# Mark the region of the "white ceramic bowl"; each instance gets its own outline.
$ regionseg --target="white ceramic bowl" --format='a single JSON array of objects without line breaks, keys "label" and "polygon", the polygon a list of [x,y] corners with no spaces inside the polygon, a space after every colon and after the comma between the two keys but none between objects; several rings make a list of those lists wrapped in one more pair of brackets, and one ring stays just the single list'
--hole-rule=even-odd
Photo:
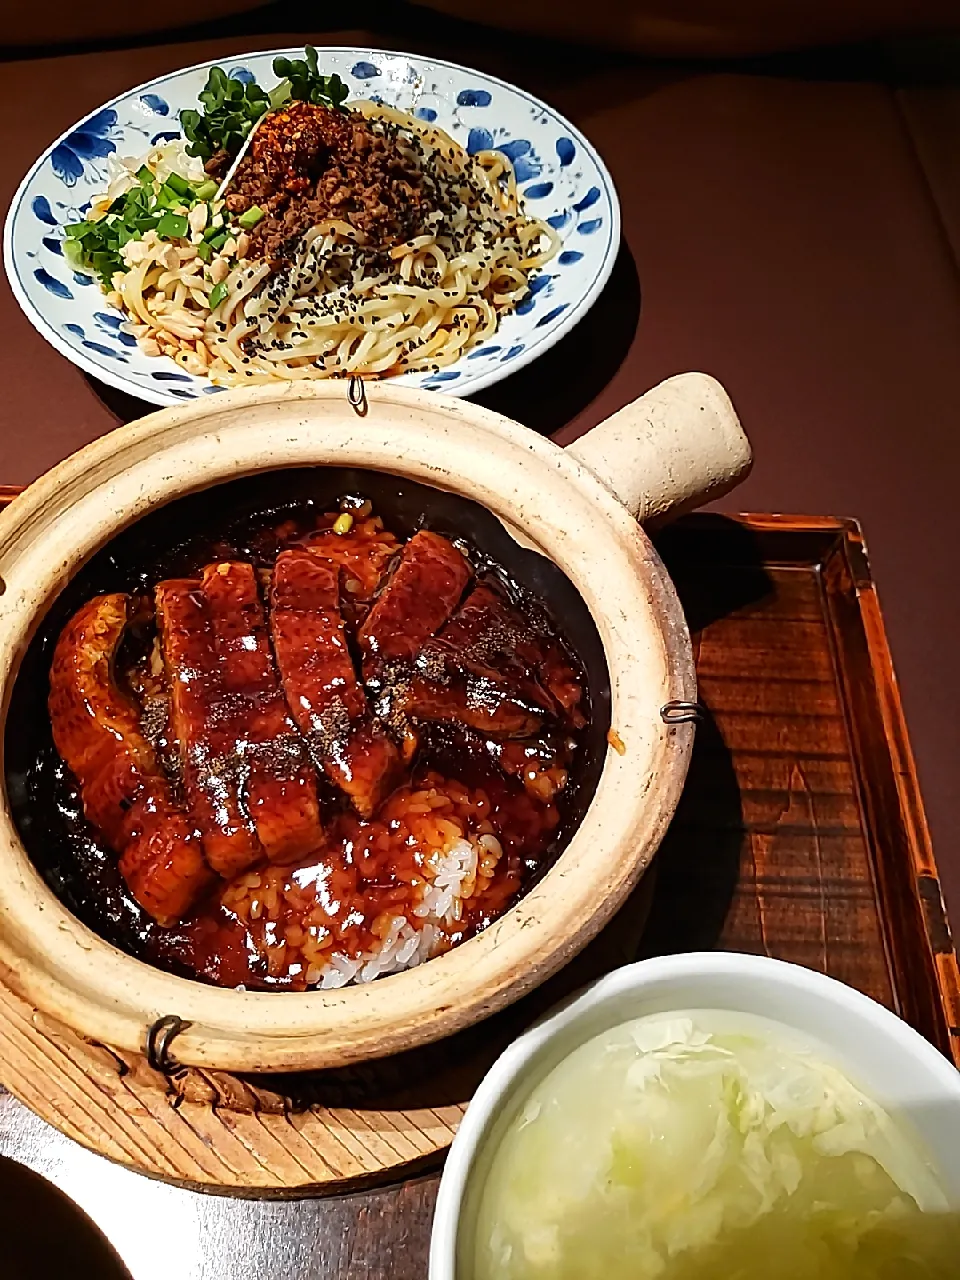
[{"label": "white ceramic bowl", "polygon": [[707,1007],[772,1018],[823,1043],[834,1059],[868,1095],[911,1122],[940,1171],[949,1200],[960,1207],[960,1073],[934,1047],[898,1017],[864,995],[822,974],[766,957],[718,952],[661,957],[619,969],[590,987],[525,1033],[494,1064],[474,1096],[451,1148],[440,1185],[431,1242],[429,1280],[466,1280],[457,1269],[456,1251],[460,1222],[470,1220],[470,1194],[481,1185],[472,1179],[488,1138],[495,1144],[498,1130],[508,1122],[514,1107],[566,1056],[589,1039],[625,1021],[649,1014]]}]

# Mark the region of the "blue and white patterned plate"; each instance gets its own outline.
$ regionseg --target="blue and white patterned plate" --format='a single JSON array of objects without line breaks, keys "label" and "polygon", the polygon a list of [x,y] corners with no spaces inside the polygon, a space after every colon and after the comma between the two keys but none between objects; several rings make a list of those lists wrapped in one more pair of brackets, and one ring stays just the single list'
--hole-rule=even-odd
[{"label": "blue and white patterned plate", "polygon": [[[360,48],[319,48],[320,70],[338,73],[350,89],[350,98],[376,98],[440,125],[471,151],[496,148],[511,159],[528,210],[549,222],[563,238],[562,251],[532,282],[531,292],[514,313],[503,319],[494,338],[439,373],[406,373],[397,381],[461,396],[479,391],[530,363],[570,330],[597,298],[612,270],[621,237],[619,205],[612,180],[594,149],[576,129],[543,103],[507,83],[448,62]],[[302,57],[302,50],[287,49],[214,60],[157,79],[117,97],[66,132],[38,160],[19,187],[6,220],[3,249],[7,274],[16,298],[33,325],[63,355],[100,380],[153,404],[168,404],[218,390],[204,379],[190,376],[167,358],[144,357],[94,281],[71,270],[62,254],[62,226],[82,219],[91,197],[104,190],[108,155],[141,155],[152,143],[180,136],[179,111],[195,107],[210,66],[221,65],[236,79],[254,77],[266,88],[277,82],[271,64],[277,53]]]}]

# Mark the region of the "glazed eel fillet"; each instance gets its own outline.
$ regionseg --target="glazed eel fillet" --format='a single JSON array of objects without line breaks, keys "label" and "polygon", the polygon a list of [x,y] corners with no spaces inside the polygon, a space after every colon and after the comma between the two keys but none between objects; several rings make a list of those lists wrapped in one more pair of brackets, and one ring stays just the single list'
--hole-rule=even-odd
[{"label": "glazed eel fillet", "polygon": [[514,659],[516,637],[526,629],[524,620],[514,613],[491,587],[482,584],[474,589],[450,621],[423,646],[415,662],[416,671],[401,701],[405,712],[421,719],[457,721],[492,736],[527,737],[539,728],[545,716],[553,711],[553,701]]},{"label": "glazed eel fillet", "polygon": [[525,622],[490,586],[478,586],[454,615],[472,573],[466,560],[450,540],[423,530],[407,543],[395,572],[375,602],[357,637],[364,654],[364,674],[369,682],[385,684],[392,707],[402,717],[438,721],[455,721],[493,736],[528,737],[555,708],[554,699],[525,674],[517,657],[521,639],[529,630]]},{"label": "glazed eel fillet", "polygon": [[357,639],[364,656],[364,678],[371,679],[384,664],[412,663],[427,640],[434,635],[453,613],[471,576],[471,569],[465,558],[450,541],[433,532],[419,531],[407,543],[394,573],[376,600],[358,633]]},{"label": "glazed eel fillet", "polygon": [[453,719],[495,736],[526,737],[537,730],[546,716],[568,718],[573,726],[584,723],[578,705],[583,691],[559,644],[539,634],[494,585],[485,582],[475,587],[445,627],[421,649],[416,661],[417,672],[405,700],[408,713],[427,719]]},{"label": "glazed eel fillet", "polygon": [[371,528],[371,521],[361,521],[345,533],[337,533],[329,529],[312,534],[306,543],[316,554],[342,568],[341,583],[347,597],[359,602],[367,601],[374,593],[390,561],[401,550],[401,544],[395,536],[379,527]]},{"label": "glazed eel fillet", "polygon": [[79,783],[85,815],[101,831],[111,848],[120,855],[119,868],[137,902],[160,923],[172,923],[190,908],[212,878],[191,821],[173,802],[169,786],[151,747],[141,732],[139,708],[117,687],[113,665],[130,613],[129,596],[113,593],[92,599],[71,618],[58,640],[51,666],[49,704],[54,744]]},{"label": "glazed eel fillet", "polygon": [[238,561],[209,564],[203,571],[202,587],[214,633],[223,691],[232,704],[235,741],[248,769],[245,791],[246,808],[268,860],[275,862],[293,861],[319,848],[322,836],[316,778],[289,712],[272,653],[254,566]]},{"label": "glazed eel fillet", "polygon": [[240,803],[243,763],[236,751],[233,710],[220,677],[215,638],[199,581],[186,579],[160,582],[155,589],[156,616],[170,693],[170,726],[177,745],[188,806],[200,832],[208,864],[223,877],[232,876],[261,858],[262,852],[257,836]]},{"label": "glazed eel fillet", "polygon": [[208,565],[201,580],[167,580],[156,587],[156,615],[171,698],[171,726],[178,748],[188,804],[200,832],[209,865],[227,879],[264,858],[287,861],[318,846],[321,836],[315,783],[298,753],[270,657],[264,620],[252,567],[229,563]]},{"label": "glazed eel fillet", "polygon": [[410,721],[422,712],[422,719],[454,719],[447,689],[417,676],[413,665],[426,642],[446,623],[455,609],[473,572],[461,552],[447,539],[430,531],[420,531],[407,543],[392,575],[381,589],[356,637],[363,656],[363,676],[369,688],[375,693],[377,710],[403,742],[405,755],[410,756],[416,751],[418,736]]},{"label": "glazed eel fillet", "polygon": [[306,548],[294,548],[280,553],[273,571],[270,619],[273,643],[287,701],[300,728],[327,775],[345,792],[356,809],[363,817],[370,817],[397,777],[400,761],[396,747],[371,715],[365,694],[357,679],[339,607],[339,567]]}]

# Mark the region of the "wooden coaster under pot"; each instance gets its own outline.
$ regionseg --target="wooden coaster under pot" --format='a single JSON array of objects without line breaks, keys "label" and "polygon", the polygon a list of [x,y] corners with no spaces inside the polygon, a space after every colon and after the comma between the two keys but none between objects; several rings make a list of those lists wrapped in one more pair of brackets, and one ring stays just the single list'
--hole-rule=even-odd
[{"label": "wooden coaster under pot", "polygon": [[613,922],[560,974],[512,1008],[449,1038],[391,1058],[370,1061],[338,1071],[251,1076],[191,1067],[162,1072],[151,1067],[144,1055],[117,1050],[85,1039],[32,1008],[6,986],[0,985],[0,1081],[30,1109],[83,1146],[145,1174],[197,1189],[269,1196],[335,1193],[404,1176],[435,1163],[449,1145],[475,1087],[500,1052],[536,1017],[587,983],[634,958],[648,913],[655,877],[649,872]]}]

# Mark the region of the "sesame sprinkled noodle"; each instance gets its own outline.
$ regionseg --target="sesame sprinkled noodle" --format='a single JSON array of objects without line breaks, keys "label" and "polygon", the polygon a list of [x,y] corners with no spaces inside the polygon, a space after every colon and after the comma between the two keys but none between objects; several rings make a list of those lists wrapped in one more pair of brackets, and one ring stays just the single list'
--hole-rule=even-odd
[{"label": "sesame sprinkled noodle", "polygon": [[[134,320],[149,327],[137,337],[164,348],[192,372],[207,373],[213,383],[227,386],[350,375],[383,376],[410,370],[439,370],[494,334],[502,314],[513,310],[529,291],[531,273],[555,256],[560,240],[551,227],[522,211],[512,167],[498,152],[468,153],[447,134],[396,109],[361,101],[351,107],[391,137],[403,153],[414,157],[433,186],[437,208],[425,215],[423,233],[387,249],[366,244],[364,234],[345,221],[330,218],[305,232],[276,271],[267,262],[240,258],[226,275],[226,294],[211,313],[207,301],[212,285],[191,267],[190,247],[162,286],[161,242],[117,281],[124,305]],[[158,306],[150,300],[162,291]]]}]

